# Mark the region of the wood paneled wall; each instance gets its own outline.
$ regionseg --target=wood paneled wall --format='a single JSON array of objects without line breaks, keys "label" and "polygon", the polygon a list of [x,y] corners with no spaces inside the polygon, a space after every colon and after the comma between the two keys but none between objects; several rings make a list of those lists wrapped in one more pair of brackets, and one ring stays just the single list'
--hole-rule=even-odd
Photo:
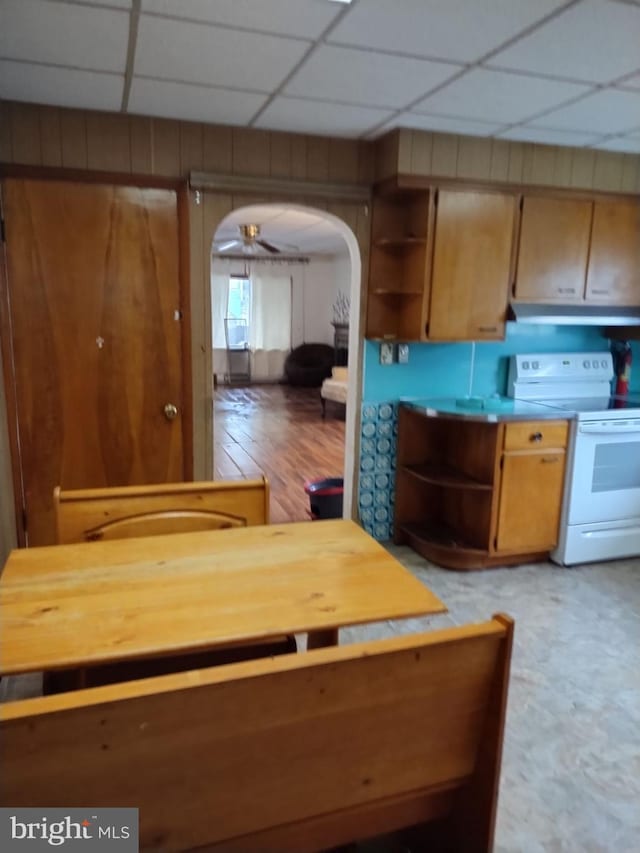
[{"label": "wood paneled wall", "polygon": [[[374,146],[368,142],[210,125],[199,123],[103,113],[0,101],[0,162],[16,164],[167,177],[186,177],[192,171],[332,183],[371,185],[374,178]],[[369,225],[368,209],[359,203],[330,203],[314,198],[190,192],[190,250],[192,366],[194,418],[194,477],[207,478],[213,470],[212,367],[210,301],[210,245],[219,223],[231,210],[257,203],[295,203],[326,211],[346,222],[356,236],[361,253],[363,281],[368,273]],[[365,305],[361,302],[360,311],[363,330]],[[0,458],[0,477],[6,466]]]},{"label": "wood paneled wall", "polygon": [[397,174],[487,181],[515,185],[532,185],[623,193],[640,193],[640,155],[581,148],[574,148],[434,133],[419,130],[401,129],[388,135],[377,143],[375,163],[376,180],[393,177]]},{"label": "wood paneled wall", "polygon": [[96,170],[167,177],[186,177],[190,171],[197,171],[325,182],[369,185],[373,181],[374,153],[372,144],[360,141],[212,125],[190,122],[50,107],[11,102],[0,102],[0,162],[42,166]]}]

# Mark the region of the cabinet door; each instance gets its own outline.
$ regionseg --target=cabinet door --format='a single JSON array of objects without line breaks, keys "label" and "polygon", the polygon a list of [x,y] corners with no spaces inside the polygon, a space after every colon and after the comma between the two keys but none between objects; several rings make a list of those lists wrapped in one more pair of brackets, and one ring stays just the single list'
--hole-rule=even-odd
[{"label": "cabinet door", "polygon": [[594,205],[594,214],[592,236],[587,278],[586,297],[589,301],[611,304],[632,305],[640,305],[640,202],[596,201]]},{"label": "cabinet door", "polygon": [[497,193],[478,192],[439,191],[437,205],[428,333],[429,340],[468,340],[499,339],[504,336],[516,200],[514,196]]},{"label": "cabinet door", "polygon": [[506,551],[523,553],[551,550],[557,543],[564,479],[565,455],[563,450],[537,453],[512,452],[504,453],[496,547],[498,551]]},{"label": "cabinet door", "polygon": [[523,204],[515,289],[515,297],[522,301],[559,302],[581,301],[584,295],[592,211],[592,202],[550,198],[524,197]]}]

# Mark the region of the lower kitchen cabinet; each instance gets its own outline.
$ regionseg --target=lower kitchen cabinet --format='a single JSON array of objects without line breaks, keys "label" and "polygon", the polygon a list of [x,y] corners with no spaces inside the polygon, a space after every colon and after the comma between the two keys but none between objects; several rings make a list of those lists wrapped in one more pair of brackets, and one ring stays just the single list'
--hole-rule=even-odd
[{"label": "lower kitchen cabinet", "polygon": [[490,422],[426,415],[419,410],[400,406],[394,539],[397,544],[406,543],[427,559],[448,568],[469,570],[502,565],[511,565],[545,556],[556,545],[562,502],[568,422],[564,420]]}]

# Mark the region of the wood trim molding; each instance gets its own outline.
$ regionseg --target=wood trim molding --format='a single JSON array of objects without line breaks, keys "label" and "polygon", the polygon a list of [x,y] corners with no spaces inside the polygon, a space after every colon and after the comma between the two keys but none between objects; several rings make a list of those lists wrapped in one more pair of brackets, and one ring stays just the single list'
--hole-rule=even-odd
[{"label": "wood trim molding", "polygon": [[189,175],[189,185],[192,190],[204,190],[223,193],[245,193],[249,194],[264,193],[290,197],[300,196],[366,203],[370,202],[371,190],[370,185],[343,184],[319,182],[304,180],[294,180],[264,177],[251,177],[200,172],[191,171]]},{"label": "wood trim molding", "polygon": [[146,188],[169,189],[179,192],[186,188],[186,180],[179,178],[167,178],[155,175],[140,175],[118,172],[96,171],[80,169],[69,169],[61,167],[46,167],[5,163],[0,163],[0,178],[16,178],[25,179],[69,181],[81,183],[91,183],[114,184]]}]

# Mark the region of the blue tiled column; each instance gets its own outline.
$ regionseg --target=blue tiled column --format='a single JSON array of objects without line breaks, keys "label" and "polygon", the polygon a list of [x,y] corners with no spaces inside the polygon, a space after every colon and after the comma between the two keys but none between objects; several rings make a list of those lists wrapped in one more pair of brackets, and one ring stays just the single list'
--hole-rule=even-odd
[{"label": "blue tiled column", "polygon": [[364,402],[362,408],[361,440],[360,447],[360,471],[358,501],[360,521],[365,529],[379,541],[385,541],[391,538],[393,526],[393,513],[395,494],[395,470],[396,462],[398,406],[397,402],[370,403]]}]

